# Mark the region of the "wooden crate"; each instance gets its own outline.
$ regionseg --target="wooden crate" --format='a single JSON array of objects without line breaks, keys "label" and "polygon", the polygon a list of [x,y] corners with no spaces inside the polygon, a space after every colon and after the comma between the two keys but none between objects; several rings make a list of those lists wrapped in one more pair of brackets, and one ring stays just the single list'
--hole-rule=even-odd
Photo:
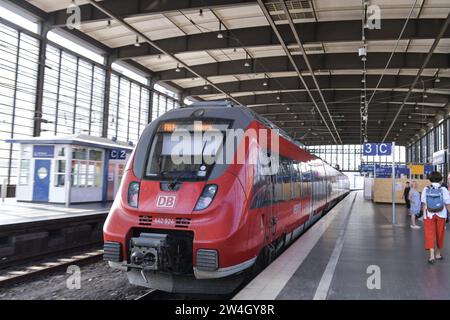
[{"label": "wooden crate", "polygon": [[[392,178],[375,178],[373,186],[373,201],[380,203],[392,203]],[[409,181],[410,183],[413,181],[417,181],[419,186],[418,189],[420,193],[423,189],[423,188],[431,184],[429,180],[425,179],[395,179],[395,195],[396,203],[400,204],[404,204],[403,194],[406,182]]]}]

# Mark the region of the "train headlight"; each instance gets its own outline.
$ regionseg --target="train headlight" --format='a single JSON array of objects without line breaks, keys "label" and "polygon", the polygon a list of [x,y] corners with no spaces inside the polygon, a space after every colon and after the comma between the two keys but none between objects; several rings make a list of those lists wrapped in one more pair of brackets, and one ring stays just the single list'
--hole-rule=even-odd
[{"label": "train headlight", "polygon": [[127,200],[129,206],[137,208],[138,207],[139,197],[139,195],[140,183],[135,181],[133,182],[131,182],[128,187]]},{"label": "train headlight", "polygon": [[210,184],[205,186],[203,190],[201,195],[198,200],[194,210],[197,211],[205,209],[211,204],[217,191],[218,187],[218,186],[214,184]]}]

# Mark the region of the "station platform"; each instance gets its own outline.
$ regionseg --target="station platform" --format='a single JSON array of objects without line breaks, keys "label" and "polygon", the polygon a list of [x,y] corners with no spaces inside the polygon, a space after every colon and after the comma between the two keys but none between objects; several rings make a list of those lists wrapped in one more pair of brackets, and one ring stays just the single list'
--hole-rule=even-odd
[{"label": "station platform", "polygon": [[74,217],[80,217],[90,215],[107,214],[113,202],[101,203],[72,204],[69,208],[62,204],[37,203],[25,202],[19,202],[12,198],[7,198],[4,202],[0,202],[0,226],[4,225],[30,223],[40,221],[44,221]]},{"label": "station platform", "polygon": [[43,203],[17,202],[13,199],[5,199],[5,202],[0,202],[0,269],[25,261],[60,252],[101,244],[103,237],[103,225],[112,203],[96,203],[74,204],[67,208],[63,205]]},{"label": "station platform", "polygon": [[[392,206],[388,204],[376,204],[364,199],[361,191],[354,191],[338,204],[326,215],[314,225],[234,297],[235,300],[253,299],[270,300],[281,300],[370,299],[450,299],[450,242],[443,252],[444,260],[431,265],[427,261],[428,254],[423,245],[423,229],[411,229],[404,205],[397,205],[397,225],[391,225]],[[450,241],[449,227],[447,229],[446,242]]]}]

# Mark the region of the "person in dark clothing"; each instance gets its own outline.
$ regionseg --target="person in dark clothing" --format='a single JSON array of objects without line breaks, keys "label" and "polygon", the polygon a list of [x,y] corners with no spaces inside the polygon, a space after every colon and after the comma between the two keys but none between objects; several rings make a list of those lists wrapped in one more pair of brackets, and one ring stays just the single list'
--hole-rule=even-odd
[{"label": "person in dark clothing", "polygon": [[405,201],[407,209],[411,208],[410,207],[410,201],[409,197],[410,189],[410,183],[407,181],[405,184],[404,192],[403,193],[403,197]]}]

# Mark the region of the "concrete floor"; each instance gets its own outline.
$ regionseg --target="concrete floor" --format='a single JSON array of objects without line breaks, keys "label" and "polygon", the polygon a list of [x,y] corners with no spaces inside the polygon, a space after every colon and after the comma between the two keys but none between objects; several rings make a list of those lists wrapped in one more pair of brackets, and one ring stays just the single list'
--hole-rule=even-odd
[{"label": "concrete floor", "polygon": [[23,202],[16,202],[14,198],[7,198],[4,202],[0,202],[0,225],[32,222],[40,220],[47,220],[79,216],[108,212],[113,202],[103,203],[74,204],[67,208],[62,204],[35,203]]},{"label": "concrete floor", "polygon": [[[423,246],[423,229],[415,230],[410,228],[404,205],[397,206],[397,226],[391,224],[392,216],[391,205],[383,204],[374,204],[368,200],[364,200],[361,192],[354,192],[345,199],[316,224],[326,223],[321,228],[314,226],[300,238],[273,263],[248,285],[254,289],[260,284],[271,288],[271,294],[263,294],[264,290],[259,293],[250,295],[251,290],[243,290],[237,298],[268,299],[423,299],[450,299],[450,244],[443,250],[444,261],[439,261],[433,265],[427,264],[427,254]],[[282,285],[276,286],[281,280],[277,274],[286,271],[279,268],[301,256],[310,244],[311,248],[304,259],[299,259],[296,269]],[[317,241],[311,244],[310,239],[324,228],[326,229]],[[448,233],[446,242],[450,241]],[[353,204],[353,196],[357,193]]]}]

